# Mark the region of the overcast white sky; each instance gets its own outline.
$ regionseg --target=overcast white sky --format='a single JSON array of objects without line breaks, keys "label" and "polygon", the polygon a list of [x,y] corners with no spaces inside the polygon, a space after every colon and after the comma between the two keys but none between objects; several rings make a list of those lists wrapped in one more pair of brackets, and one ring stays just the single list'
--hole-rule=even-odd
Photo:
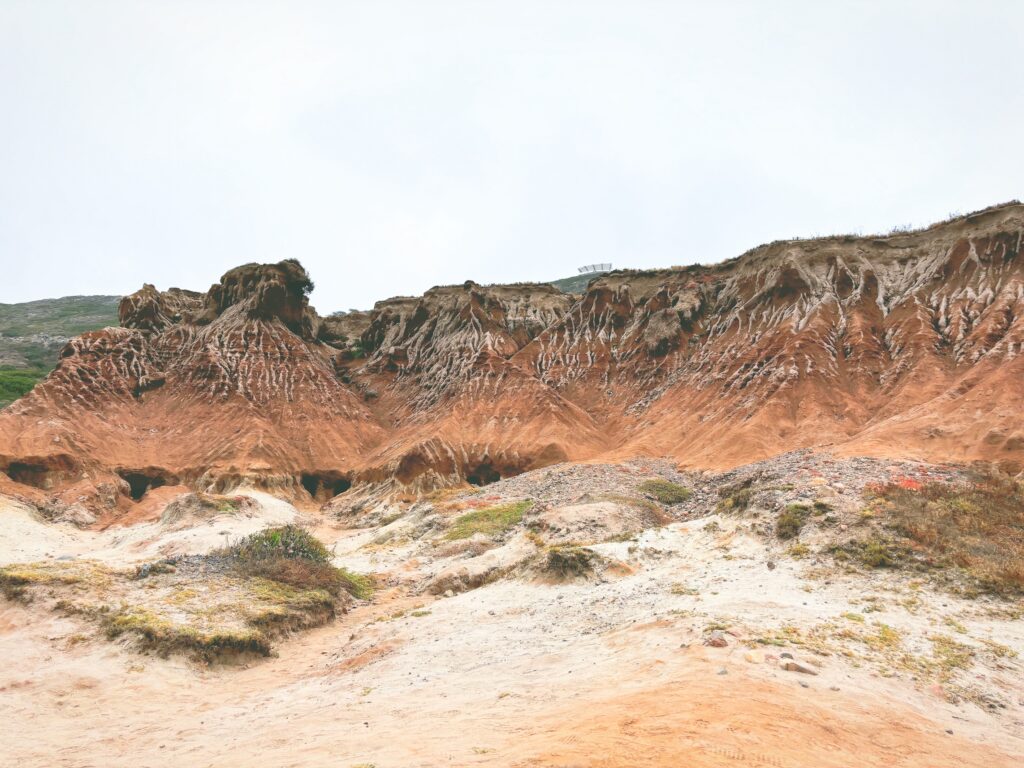
[{"label": "overcast white sky", "polygon": [[228,268],[244,262],[300,258],[317,284],[312,303],[324,314],[447,283],[556,279],[598,260],[634,268],[719,261],[771,239],[929,223],[948,214],[1024,196],[1023,2],[855,2],[453,1],[280,2],[0,0],[0,302],[60,295],[131,292],[146,282],[204,290]]}]

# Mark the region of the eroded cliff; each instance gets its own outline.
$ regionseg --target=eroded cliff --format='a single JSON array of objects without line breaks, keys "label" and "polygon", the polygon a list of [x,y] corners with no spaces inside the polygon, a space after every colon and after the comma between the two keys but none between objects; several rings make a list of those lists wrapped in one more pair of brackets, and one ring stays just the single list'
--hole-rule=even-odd
[{"label": "eroded cliff", "polygon": [[36,390],[0,413],[0,491],[48,497],[52,503],[121,510],[156,485],[225,489],[245,481],[325,500],[355,484],[418,492],[466,481],[482,484],[550,463],[607,456],[667,455],[691,467],[726,467],[801,447],[827,446],[831,452],[963,461],[990,460],[1017,472],[1024,463],[1024,361],[1024,262],[1020,255],[1024,206],[1013,202],[915,232],[873,238],[843,237],[772,243],[721,264],[661,270],[613,272],[593,280],[583,295],[567,295],[548,285],[450,286],[380,302],[371,311],[321,319],[308,305],[309,277],[297,261],[234,268],[205,293],[145,286],[120,304],[120,327],[84,334],[65,346],[57,369]]}]

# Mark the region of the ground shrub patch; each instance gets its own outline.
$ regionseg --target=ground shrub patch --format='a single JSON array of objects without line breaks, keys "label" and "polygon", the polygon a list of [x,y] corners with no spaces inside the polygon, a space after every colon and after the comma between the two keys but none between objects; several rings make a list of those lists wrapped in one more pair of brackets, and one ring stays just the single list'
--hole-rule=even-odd
[{"label": "ground shrub patch", "polygon": [[241,561],[251,561],[267,559],[299,559],[317,563],[327,563],[330,558],[330,553],[322,542],[307,531],[295,525],[286,525],[256,532],[227,547],[221,553]]},{"label": "ground shrub patch", "polygon": [[34,385],[45,376],[45,371],[33,369],[0,368],[0,408],[30,392]]},{"label": "ground shrub patch", "polygon": [[526,511],[532,506],[532,502],[524,500],[495,506],[477,510],[464,514],[455,519],[445,538],[451,540],[468,538],[478,533],[491,537],[500,535],[521,521]]},{"label": "ground shrub patch", "polygon": [[[959,485],[940,482],[897,482],[869,488],[868,499],[875,516],[921,558],[935,565],[960,567],[975,581],[981,590],[997,593],[1024,593],[1024,489],[1019,481],[1005,474],[978,472]],[[884,561],[888,554],[876,548],[875,555]]]},{"label": "ground shrub patch", "polygon": [[794,538],[799,534],[810,513],[810,508],[802,504],[790,504],[783,511],[776,520],[776,532],[779,538],[786,540]]},{"label": "ground shrub patch", "polygon": [[238,572],[250,577],[264,578],[302,590],[322,590],[335,597],[345,592],[359,599],[367,599],[372,593],[372,584],[369,577],[330,565],[330,553],[324,544],[306,530],[294,525],[287,525],[257,532],[248,536],[224,549],[219,554],[230,559]]},{"label": "ground shrub patch", "polygon": [[754,492],[752,487],[753,477],[744,481],[722,487],[717,491],[720,499],[717,505],[717,511],[722,513],[729,512],[741,512],[747,509],[753,500]]},{"label": "ground shrub patch", "polygon": [[679,484],[663,479],[654,479],[643,482],[639,487],[639,491],[653,497],[662,504],[669,505],[679,504],[689,499],[692,494],[691,490]]},{"label": "ground shrub patch", "polygon": [[580,547],[553,547],[548,550],[545,566],[545,570],[562,578],[582,576],[592,572],[597,555],[590,550]]}]

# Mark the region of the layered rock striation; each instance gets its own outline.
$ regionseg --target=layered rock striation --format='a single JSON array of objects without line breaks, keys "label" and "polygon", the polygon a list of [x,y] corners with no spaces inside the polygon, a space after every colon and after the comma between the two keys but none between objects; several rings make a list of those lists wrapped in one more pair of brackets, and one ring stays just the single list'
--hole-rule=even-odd
[{"label": "layered rock striation", "polygon": [[372,310],[322,318],[308,305],[309,277],[297,261],[237,267],[204,293],[147,286],[121,301],[119,327],[84,334],[65,345],[58,368],[30,394],[0,412],[0,492],[45,495],[65,503],[123,508],[156,484],[222,490],[247,482],[326,500],[356,484],[417,493],[466,481],[482,484],[553,462],[642,455],[670,456],[688,467],[727,467],[803,447],[823,447],[835,453],[918,458],[933,461],[990,461],[1019,472],[1024,461],[1024,258],[1024,206],[1012,202],[914,232],[867,238],[848,236],[771,243],[722,264],[605,274],[576,296],[542,284],[483,286],[471,282],[380,302]]}]

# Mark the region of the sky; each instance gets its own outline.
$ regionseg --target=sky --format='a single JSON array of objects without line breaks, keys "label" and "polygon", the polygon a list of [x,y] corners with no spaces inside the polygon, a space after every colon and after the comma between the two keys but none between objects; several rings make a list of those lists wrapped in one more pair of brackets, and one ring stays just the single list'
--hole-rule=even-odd
[{"label": "sky", "polygon": [[124,294],[150,283],[204,290],[237,263],[298,258],[317,284],[311,302],[323,315],[470,279],[480,283],[554,280],[596,261],[634,268],[718,262],[772,239],[851,232],[871,233],[931,222],[1024,195],[1024,58],[1021,54],[1022,2],[783,2],[754,2],[369,0],[357,2],[170,0],[0,0],[0,303],[74,294]]}]

